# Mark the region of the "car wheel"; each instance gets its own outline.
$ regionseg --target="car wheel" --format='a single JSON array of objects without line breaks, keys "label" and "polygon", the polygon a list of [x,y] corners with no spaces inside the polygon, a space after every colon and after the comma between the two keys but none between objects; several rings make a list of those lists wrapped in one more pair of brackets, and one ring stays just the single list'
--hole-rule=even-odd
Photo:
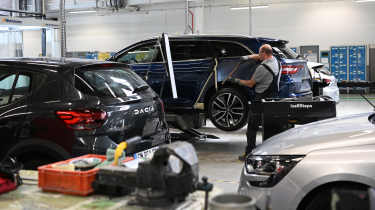
[{"label": "car wheel", "polygon": [[215,93],[211,98],[209,102],[208,115],[213,124],[218,128],[225,131],[234,131],[239,129],[243,127],[247,123],[248,107],[248,102],[247,97],[242,94],[238,90],[231,88],[223,88]]}]

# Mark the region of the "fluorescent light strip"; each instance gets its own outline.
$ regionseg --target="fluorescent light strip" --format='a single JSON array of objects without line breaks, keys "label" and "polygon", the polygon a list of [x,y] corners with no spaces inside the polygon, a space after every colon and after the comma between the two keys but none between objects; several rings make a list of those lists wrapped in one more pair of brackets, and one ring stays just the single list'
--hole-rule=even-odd
[{"label": "fluorescent light strip", "polygon": [[89,13],[94,13],[97,11],[90,10],[88,11],[72,11],[68,13],[72,14],[76,14]]},{"label": "fluorescent light strip", "polygon": [[358,3],[371,2],[375,2],[375,0],[355,0],[354,2]]},{"label": "fluorescent light strip", "polygon": [[[233,10],[247,10],[250,8],[248,7],[233,7],[229,9]],[[256,9],[267,8],[270,6],[266,5],[261,5],[263,6],[252,6],[251,9]]]}]

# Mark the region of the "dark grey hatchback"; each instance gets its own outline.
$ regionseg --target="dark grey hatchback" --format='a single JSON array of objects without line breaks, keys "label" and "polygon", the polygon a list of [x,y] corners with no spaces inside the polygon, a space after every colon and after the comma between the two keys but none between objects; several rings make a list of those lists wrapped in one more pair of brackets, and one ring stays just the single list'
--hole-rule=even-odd
[{"label": "dark grey hatchback", "polygon": [[143,139],[134,147],[132,153],[147,149],[165,142],[169,140],[168,126],[165,121],[164,105],[156,93],[136,74],[129,69],[127,65],[108,62],[99,62],[91,60],[71,59],[16,58],[18,59],[0,59],[0,160],[7,156],[16,157],[27,169],[34,168],[40,165],[88,153],[105,154],[107,148],[114,148],[118,143],[138,135]]}]

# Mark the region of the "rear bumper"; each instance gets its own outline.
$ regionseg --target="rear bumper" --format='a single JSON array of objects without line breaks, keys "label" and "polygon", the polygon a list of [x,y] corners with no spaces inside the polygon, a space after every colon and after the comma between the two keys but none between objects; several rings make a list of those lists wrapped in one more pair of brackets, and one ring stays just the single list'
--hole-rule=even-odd
[{"label": "rear bumper", "polygon": [[[72,148],[72,157],[88,154],[98,154],[105,155],[108,148],[115,149],[118,144],[112,140],[107,136],[89,136],[85,137],[79,137],[76,139],[76,143]],[[127,154],[133,154],[150,148],[159,145],[163,144],[169,141],[170,137],[169,134],[168,129],[164,129],[163,131],[151,136],[143,138],[132,147],[127,150]],[[126,141],[126,139],[123,140]]]}]

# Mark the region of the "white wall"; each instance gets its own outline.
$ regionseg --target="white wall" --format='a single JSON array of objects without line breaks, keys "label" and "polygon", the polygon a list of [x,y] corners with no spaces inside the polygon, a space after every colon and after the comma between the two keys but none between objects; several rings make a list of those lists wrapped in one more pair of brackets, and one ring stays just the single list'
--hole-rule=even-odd
[{"label": "white wall", "polygon": [[23,56],[26,57],[38,57],[42,52],[41,46],[42,40],[42,34],[41,30],[31,30],[27,31],[23,31]]},{"label": "white wall", "polygon": [[67,20],[67,51],[117,51],[136,41],[159,35],[163,32],[174,34],[177,33],[183,34],[185,29],[185,14],[183,10],[176,10],[174,11],[152,11],[147,14],[143,13],[121,14],[116,14],[109,16],[70,16]]},{"label": "white wall", "polygon": [[[252,35],[285,39],[290,41],[290,46],[311,45],[319,44],[321,50],[329,49],[329,46],[336,45],[365,44],[375,44],[375,3],[365,3],[359,4],[347,0],[315,3],[272,4],[269,8],[252,10]],[[147,14],[131,13],[108,16],[90,16],[82,15],[70,16],[67,20],[67,45],[68,51],[116,51],[136,41],[167,32],[171,34],[183,34],[185,30],[185,11],[181,9],[173,9],[166,11],[152,11]],[[249,34],[249,10],[231,10],[227,7],[210,7],[203,9],[192,9],[195,14],[195,31],[204,34]]]},{"label": "white wall", "polygon": [[273,5],[266,9],[257,9],[253,10],[253,35],[258,36],[267,36],[287,39],[290,40],[290,46],[309,45],[319,44],[321,50],[328,49],[333,45],[368,44],[375,43],[375,3],[366,3],[361,4],[348,1],[335,1],[337,2],[294,4],[285,4]]}]

